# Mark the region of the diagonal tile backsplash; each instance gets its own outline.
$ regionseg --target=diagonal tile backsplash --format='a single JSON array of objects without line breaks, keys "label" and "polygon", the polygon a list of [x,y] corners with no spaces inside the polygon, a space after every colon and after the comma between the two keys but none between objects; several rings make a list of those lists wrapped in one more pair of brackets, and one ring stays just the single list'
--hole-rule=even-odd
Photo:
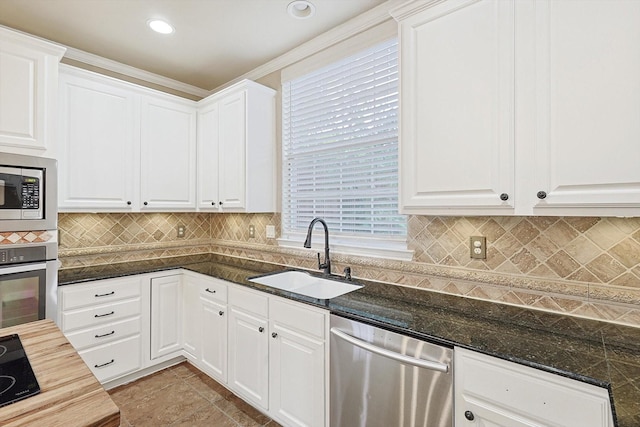
[{"label": "diagonal tile backsplash", "polygon": [[[411,287],[417,287],[476,298],[640,326],[640,218],[556,217],[447,217],[409,216],[407,245],[414,252],[413,261],[407,262],[333,254],[334,271],[341,271],[346,264],[352,266],[355,277]],[[167,257],[208,252],[305,268],[316,269],[315,255],[306,251],[278,247],[276,239],[266,239],[266,225],[273,225],[280,236],[280,214],[158,213],[124,214],[59,214],[60,255],[64,268],[100,264],[152,257]],[[483,260],[470,259],[468,238],[475,235],[487,236],[487,258]],[[186,225],[186,238],[177,238],[177,225]],[[255,237],[249,238],[249,224],[255,227]]]}]

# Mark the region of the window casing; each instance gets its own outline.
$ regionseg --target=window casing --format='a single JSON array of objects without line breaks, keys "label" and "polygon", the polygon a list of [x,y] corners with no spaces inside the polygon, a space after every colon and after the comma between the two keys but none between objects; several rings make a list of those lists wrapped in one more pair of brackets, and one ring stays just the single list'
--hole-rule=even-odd
[{"label": "window casing", "polygon": [[396,39],[391,39],[309,73],[283,83],[283,168],[282,243],[295,242],[300,246],[312,218],[321,217],[327,222],[332,237],[332,249],[342,245],[342,252],[363,253],[364,247],[379,250],[406,251],[406,216],[398,214],[398,47]]}]

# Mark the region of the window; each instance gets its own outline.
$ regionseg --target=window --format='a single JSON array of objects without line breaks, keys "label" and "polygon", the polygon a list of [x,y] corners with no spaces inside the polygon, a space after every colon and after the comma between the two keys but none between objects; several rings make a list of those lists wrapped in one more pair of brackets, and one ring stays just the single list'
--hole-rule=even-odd
[{"label": "window", "polygon": [[406,249],[406,216],[398,214],[398,58],[397,39],[392,39],[302,76],[283,83],[283,191],[282,222],[283,240],[302,241],[311,220],[316,217],[322,217],[328,224],[333,242],[344,242],[349,246],[375,246],[389,248],[395,245]]}]

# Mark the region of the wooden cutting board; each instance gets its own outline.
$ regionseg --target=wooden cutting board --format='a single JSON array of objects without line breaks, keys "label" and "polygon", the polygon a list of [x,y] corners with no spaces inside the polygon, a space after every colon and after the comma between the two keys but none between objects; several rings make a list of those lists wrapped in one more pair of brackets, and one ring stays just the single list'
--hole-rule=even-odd
[{"label": "wooden cutting board", "polygon": [[120,413],[119,409],[53,321],[49,320],[42,320],[36,322],[0,329],[0,336],[18,334],[41,389],[39,394],[0,408],[0,425],[4,427],[15,426],[91,426],[118,427],[120,423]]}]

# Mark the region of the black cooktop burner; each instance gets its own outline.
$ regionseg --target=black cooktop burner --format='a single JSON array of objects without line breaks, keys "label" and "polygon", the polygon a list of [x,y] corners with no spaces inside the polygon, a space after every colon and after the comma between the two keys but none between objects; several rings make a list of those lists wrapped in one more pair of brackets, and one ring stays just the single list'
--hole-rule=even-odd
[{"label": "black cooktop burner", "polygon": [[0,337],[0,406],[4,406],[34,395],[40,393],[40,388],[17,333],[3,337]]}]

